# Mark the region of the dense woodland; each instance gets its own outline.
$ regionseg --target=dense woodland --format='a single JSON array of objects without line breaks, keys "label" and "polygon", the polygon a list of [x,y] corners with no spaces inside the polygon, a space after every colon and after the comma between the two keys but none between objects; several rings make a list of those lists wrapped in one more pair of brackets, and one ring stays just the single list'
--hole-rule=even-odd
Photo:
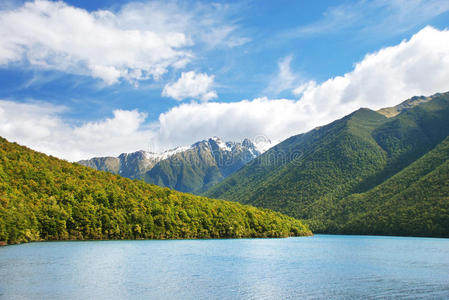
[{"label": "dense woodland", "polygon": [[276,212],[221,200],[214,200],[173,191],[169,189],[148,184],[142,181],[132,180],[54,158],[0,138],[0,241],[11,243],[45,240],[129,239],[221,238],[262,237],[281,237],[311,235],[310,230],[299,221]]},{"label": "dense woodland", "polygon": [[9,243],[44,240],[208,238],[255,237],[285,237],[311,234],[310,230],[297,219],[304,220],[314,232],[335,233],[430,236],[449,237],[449,92],[404,103],[397,107],[385,110],[388,114],[362,109],[330,124],[290,138],[269,150],[223,182],[212,188],[205,194],[210,197],[231,200],[264,208],[260,209],[238,203],[195,196],[178,192],[66,162],[0,139],[0,240]]},{"label": "dense woodland", "polygon": [[364,234],[431,236],[449,236],[449,181],[448,174],[449,154],[447,150],[449,130],[449,93],[435,95],[429,98],[419,97],[413,98],[395,108],[388,109],[389,116],[367,109],[361,109],[337,121],[304,134],[291,137],[268,151],[239,171],[207,192],[207,196],[235,201],[276,210],[305,221],[314,232]]},{"label": "dense woodland", "polygon": [[353,194],[340,201],[336,209],[330,212],[327,220],[332,220],[327,225],[328,231],[338,233],[363,234],[403,235],[449,237],[449,136],[434,149],[412,164],[380,185],[363,194]]}]

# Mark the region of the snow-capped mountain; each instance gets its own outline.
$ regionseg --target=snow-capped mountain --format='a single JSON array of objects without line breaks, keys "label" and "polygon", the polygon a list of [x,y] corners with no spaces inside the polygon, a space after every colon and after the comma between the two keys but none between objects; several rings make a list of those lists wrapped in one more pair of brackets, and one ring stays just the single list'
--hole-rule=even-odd
[{"label": "snow-capped mountain", "polygon": [[96,169],[110,172],[134,179],[143,179],[147,182],[176,189],[184,192],[201,193],[213,185],[221,181],[238,170],[251,160],[257,157],[262,153],[252,141],[245,139],[241,142],[225,142],[217,137],[197,142],[188,147],[179,147],[160,153],[156,153],[145,151],[139,151],[132,153],[124,153],[116,157],[99,157],[81,161],[79,163]]}]

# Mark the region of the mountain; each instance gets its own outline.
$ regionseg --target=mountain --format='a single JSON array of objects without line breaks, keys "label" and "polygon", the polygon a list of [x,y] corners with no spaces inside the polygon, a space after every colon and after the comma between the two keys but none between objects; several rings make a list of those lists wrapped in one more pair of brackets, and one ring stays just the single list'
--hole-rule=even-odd
[{"label": "mountain", "polygon": [[143,151],[143,150],[132,153],[124,153],[116,157],[97,157],[87,160],[78,161],[79,164],[99,170],[121,175],[121,176],[133,179],[140,179],[144,177],[146,172],[150,170],[158,162],[180,152],[187,150],[189,148],[179,147],[178,148],[172,149],[159,154],[151,152]]},{"label": "mountain", "polygon": [[443,142],[407,167],[376,187],[362,194],[353,194],[341,200],[336,209],[331,212],[330,218],[337,220],[334,232],[352,234],[376,234],[426,236],[447,237],[449,233],[449,136]]},{"label": "mountain", "polygon": [[383,114],[387,117],[393,117],[404,111],[408,110],[422,103],[428,102],[433,99],[432,98],[432,97],[419,96],[415,96],[403,102],[398,105],[391,107],[381,109],[376,112]]},{"label": "mountain", "polygon": [[120,175],[132,179],[144,179],[146,182],[175,189],[179,191],[193,193],[202,193],[212,186],[218,183],[241,168],[248,162],[260,155],[261,151],[248,139],[244,139],[242,143],[234,142],[223,142],[218,136],[207,140],[200,141],[188,147],[181,147],[158,154],[149,152],[141,151],[128,154],[121,154],[118,158],[110,157],[102,157],[81,161],[79,163],[86,166]]},{"label": "mountain", "polygon": [[207,238],[254,237],[281,237],[312,234],[300,221],[276,212],[261,209],[221,200],[214,200],[173,191],[168,189],[133,180],[54,158],[0,138],[0,244],[45,240],[128,239]]},{"label": "mountain", "polygon": [[241,143],[229,142],[225,143],[216,137],[210,139],[201,141],[194,144],[187,150],[177,153],[159,162],[145,174],[145,181],[151,183],[172,188],[184,192],[200,193],[205,191],[210,187],[220,182],[225,178],[239,170],[248,162],[261,154],[250,140],[246,139]]},{"label": "mountain", "polygon": [[[209,196],[277,210],[306,221],[315,232],[389,234],[449,236],[449,227],[442,226],[448,222],[447,203],[449,198],[447,177],[442,174],[447,153],[438,152],[441,157],[435,161],[434,169],[424,170],[422,160],[434,157],[434,152],[443,147],[449,132],[449,92],[428,97],[414,97],[393,108],[383,109],[378,112],[363,108],[330,124],[290,138],[272,148],[231,176],[205,193]],[[415,224],[417,219],[427,224],[404,230],[404,224]],[[397,187],[393,195],[391,190],[394,180],[408,183]],[[422,188],[419,193],[413,193],[418,187]],[[410,206],[409,210],[403,210],[406,204]],[[417,176],[403,175],[411,172]],[[413,211],[424,207],[425,211]],[[403,212],[399,219],[394,217]],[[423,213],[418,219],[417,213]],[[429,180],[437,185],[429,184]],[[383,223],[376,222],[383,219]]]}]

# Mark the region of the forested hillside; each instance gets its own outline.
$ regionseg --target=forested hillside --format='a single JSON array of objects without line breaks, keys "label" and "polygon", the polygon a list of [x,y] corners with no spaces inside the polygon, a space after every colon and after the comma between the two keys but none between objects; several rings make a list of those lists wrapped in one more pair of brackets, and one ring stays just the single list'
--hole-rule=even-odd
[{"label": "forested hillside", "polygon": [[221,200],[214,200],[182,193],[125,178],[54,158],[0,138],[0,242],[15,243],[43,240],[126,239],[210,238],[253,237],[280,237],[310,235],[310,231],[299,221],[279,213]]},{"label": "forested hillside", "polygon": [[[420,168],[419,159],[428,154],[439,145],[449,134],[449,93],[435,95],[429,98],[415,97],[396,107],[377,112],[366,109],[361,109],[344,118],[306,133],[292,137],[273,148],[224,181],[207,192],[207,196],[235,201],[273,209],[307,221],[313,230],[319,232],[369,233],[449,236],[449,229],[444,230],[447,219],[447,204],[449,196],[447,177],[443,176],[447,153],[440,152],[441,157],[434,162],[432,172],[416,171]],[[418,165],[413,172],[419,175],[398,190],[408,196],[390,195],[388,182],[408,170],[415,161]],[[427,225],[404,229],[405,223],[415,224],[418,220]],[[405,206],[412,206],[407,213],[403,213],[400,218],[395,218]],[[419,193],[411,193],[408,186],[413,184],[413,190],[422,189]],[[428,209],[423,211],[410,212],[419,208]],[[424,185],[430,180],[436,184]],[[395,205],[388,201],[397,201]],[[375,190],[377,196],[372,196]],[[365,202],[371,205],[361,205]]]},{"label": "forested hillside", "polygon": [[336,209],[331,211],[328,219],[334,221],[328,225],[328,231],[336,233],[380,234],[399,235],[432,236],[449,237],[449,136],[434,149],[386,181],[365,193],[361,194],[354,194],[340,201]]}]

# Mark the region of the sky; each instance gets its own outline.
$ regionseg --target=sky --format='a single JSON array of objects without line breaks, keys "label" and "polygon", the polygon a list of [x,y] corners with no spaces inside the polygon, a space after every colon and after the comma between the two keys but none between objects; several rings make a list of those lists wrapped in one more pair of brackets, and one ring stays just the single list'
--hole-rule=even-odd
[{"label": "sky", "polygon": [[361,107],[376,109],[395,105],[415,95],[428,95],[449,90],[449,0],[272,1],[268,0],[226,1],[128,1],[97,0],[36,1],[2,0],[0,4],[0,136],[42,152],[71,161],[100,156],[116,156],[121,153],[142,150],[158,152],[178,146],[187,146],[197,141],[214,136],[235,142],[248,137],[257,142],[271,140],[274,144],[296,134],[302,133],[342,117]]}]

